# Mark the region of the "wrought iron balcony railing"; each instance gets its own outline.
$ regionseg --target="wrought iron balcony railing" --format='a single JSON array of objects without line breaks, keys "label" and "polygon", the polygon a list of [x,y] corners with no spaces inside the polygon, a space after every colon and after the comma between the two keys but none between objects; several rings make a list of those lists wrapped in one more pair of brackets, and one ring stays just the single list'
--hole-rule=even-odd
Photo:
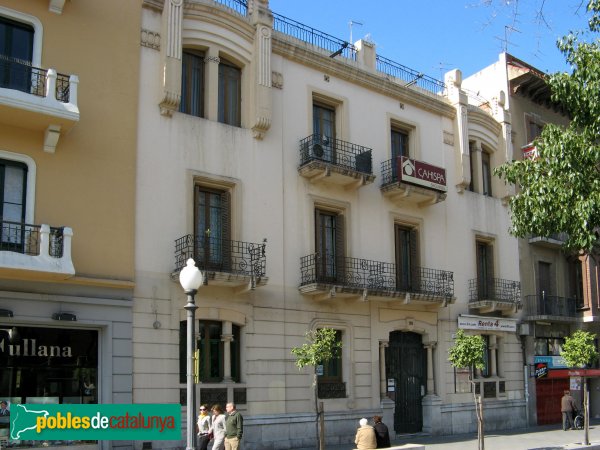
[{"label": "wrought iron balcony railing", "polygon": [[[27,61],[21,60],[4,55],[0,55],[0,87],[19,91],[42,97],[47,97],[47,88],[48,70],[34,67]],[[70,89],[70,83],[69,76],[56,73],[56,79],[55,98],[60,102],[65,103],[69,103]]]},{"label": "wrought iron balcony railing", "polygon": [[301,286],[315,283],[334,284],[338,286],[375,291],[394,292],[408,292],[427,296],[451,299],[454,295],[454,289],[453,272],[421,267],[413,267],[407,272],[398,272],[396,264],[349,257],[337,258],[330,255],[322,255],[316,253],[301,258]]},{"label": "wrought iron balcony railing", "polygon": [[179,272],[185,265],[187,260],[192,257],[195,261],[197,266],[200,270],[210,272],[220,272],[257,278],[263,278],[266,273],[266,240],[261,243],[251,243],[205,236],[187,235],[175,240],[175,272]]},{"label": "wrought iron balcony railing", "polygon": [[223,5],[235,11],[239,14],[243,16],[247,16],[248,12],[247,0],[214,0],[215,2]]},{"label": "wrought iron balcony railing", "polygon": [[537,295],[531,295],[525,296],[525,307],[528,316],[548,316],[577,317],[577,308],[578,304],[577,299],[555,296],[546,295],[544,293]]},{"label": "wrought iron balcony railing", "polygon": [[470,302],[477,302],[487,300],[509,303],[517,305],[521,304],[521,293],[520,282],[496,278],[489,278],[487,279],[475,279],[469,280],[469,294]]},{"label": "wrought iron balcony railing", "polygon": [[[41,225],[36,225],[2,220],[0,231],[0,251],[9,251],[32,256],[36,256],[40,254],[41,235]],[[49,256],[56,258],[62,258],[63,254],[63,228],[58,228],[50,227],[49,240]]]},{"label": "wrought iron balcony railing", "polygon": [[314,134],[305,138],[300,141],[300,167],[312,161],[322,161],[346,169],[367,174],[372,174],[372,149],[351,143],[321,135]]}]

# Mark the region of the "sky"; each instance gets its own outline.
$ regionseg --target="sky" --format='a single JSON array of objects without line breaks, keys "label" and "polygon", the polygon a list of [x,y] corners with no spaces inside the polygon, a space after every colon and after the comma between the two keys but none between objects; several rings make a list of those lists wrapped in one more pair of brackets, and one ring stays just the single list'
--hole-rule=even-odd
[{"label": "sky", "polygon": [[[272,11],[346,41],[355,41],[365,37],[376,44],[378,54],[434,78],[443,79],[443,74],[449,70],[459,68],[466,77],[495,62],[504,50],[544,72],[569,71],[564,58],[556,46],[556,40],[572,30],[583,30],[587,28],[586,0],[301,0],[270,0],[269,4]],[[541,9],[543,16],[538,15]]]}]

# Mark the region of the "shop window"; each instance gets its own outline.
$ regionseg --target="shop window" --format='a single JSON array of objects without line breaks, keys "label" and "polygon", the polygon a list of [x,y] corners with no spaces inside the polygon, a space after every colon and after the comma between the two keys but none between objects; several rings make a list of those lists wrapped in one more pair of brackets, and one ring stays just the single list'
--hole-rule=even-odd
[{"label": "shop window", "polygon": [[[199,367],[200,371],[199,378],[201,382],[210,383],[216,383],[224,380],[226,373],[225,369],[227,364],[232,381],[240,382],[240,327],[232,323],[231,336],[223,336],[224,323],[219,321],[199,320],[197,324],[197,335],[196,347],[199,351],[200,359]],[[180,383],[186,383],[187,361],[187,321],[181,321],[179,346],[180,350]],[[230,361],[225,360],[225,345],[229,346]]]},{"label": "shop window", "polygon": [[534,350],[534,356],[560,356],[564,342],[564,338],[550,338],[538,337],[535,339]]},{"label": "shop window", "polygon": [[205,69],[204,58],[205,56],[203,52],[191,50],[184,50],[182,56],[182,82],[180,107],[179,111],[191,115],[199,117],[204,117],[204,77]]},{"label": "shop window", "polygon": [[218,105],[218,122],[236,126],[241,126],[241,69],[221,58],[219,65]]}]

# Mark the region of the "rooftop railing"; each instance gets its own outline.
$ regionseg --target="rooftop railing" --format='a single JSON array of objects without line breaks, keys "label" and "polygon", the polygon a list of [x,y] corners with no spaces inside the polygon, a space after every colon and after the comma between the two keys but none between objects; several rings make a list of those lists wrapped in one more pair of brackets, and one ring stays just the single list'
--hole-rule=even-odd
[{"label": "rooftop railing", "polygon": [[442,81],[435,79],[401,64],[397,63],[382,56],[376,54],[376,66],[378,71],[394,77],[404,82],[406,87],[409,87],[415,85],[427,91],[437,94],[443,93],[446,87]]},{"label": "rooftop railing", "polygon": [[358,289],[366,289],[374,291],[395,292],[408,292],[433,297],[452,298],[454,294],[453,272],[421,267],[413,267],[406,273],[397,273],[397,264],[349,257],[336,258],[330,255],[322,255],[316,253],[301,258],[301,286],[316,283],[334,284],[339,286]]},{"label": "rooftop railing", "polygon": [[[35,67],[32,66],[30,62],[14,58],[4,55],[0,55],[0,88],[12,89],[41,97],[47,97],[46,87],[47,87],[48,70]],[[55,99],[63,103],[69,103],[70,87],[69,76],[57,73],[56,82]]]}]

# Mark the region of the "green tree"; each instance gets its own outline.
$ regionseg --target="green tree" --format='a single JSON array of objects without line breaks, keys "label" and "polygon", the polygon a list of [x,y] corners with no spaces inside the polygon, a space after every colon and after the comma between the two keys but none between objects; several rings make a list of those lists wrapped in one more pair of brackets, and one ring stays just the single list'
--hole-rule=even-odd
[{"label": "green tree", "polygon": [[329,328],[321,328],[306,332],[306,342],[302,346],[291,349],[291,353],[296,357],[296,366],[301,370],[307,366],[313,366],[313,391],[315,406],[316,417],[315,421],[316,437],[320,450],[324,449],[323,435],[319,433],[319,420],[321,412],[319,411],[318,404],[317,377],[317,367],[326,363],[333,359],[338,359],[342,343],[336,339],[336,330]]},{"label": "green tree", "polygon": [[[566,338],[561,354],[567,365],[573,368],[583,368],[595,362],[598,358],[598,353],[596,349],[595,341],[596,335],[586,331],[580,330],[576,330],[571,336]],[[588,425],[589,419],[589,410],[588,406],[589,402],[587,388],[587,377],[583,376],[583,393],[584,427],[584,441],[585,445],[590,445],[589,438],[589,429]]]},{"label": "green tree", "polygon": [[588,0],[587,11],[591,14],[588,31],[570,33],[559,41],[557,45],[571,67],[571,73],[557,73],[550,76],[547,81],[551,89],[553,101],[563,106],[569,115],[570,122],[567,128],[548,123],[535,143],[538,153],[538,158],[507,163],[497,168],[495,173],[507,181],[520,186],[520,192],[510,199],[510,206],[512,223],[511,232],[518,237],[524,237],[529,234],[544,236],[562,232],[568,235],[565,247],[574,250],[590,251],[598,241],[597,231],[600,223],[600,109],[600,41],[597,37],[600,26],[600,0]]},{"label": "green tree", "polygon": [[[481,369],[485,368],[484,353],[486,350],[486,345],[482,336],[478,335],[466,335],[461,328],[456,333],[454,345],[449,350],[448,360],[454,368],[474,368]],[[475,392],[475,387],[471,372],[469,376],[469,380],[472,385],[478,428],[478,450],[484,450],[483,404],[480,393],[478,397]]]}]

